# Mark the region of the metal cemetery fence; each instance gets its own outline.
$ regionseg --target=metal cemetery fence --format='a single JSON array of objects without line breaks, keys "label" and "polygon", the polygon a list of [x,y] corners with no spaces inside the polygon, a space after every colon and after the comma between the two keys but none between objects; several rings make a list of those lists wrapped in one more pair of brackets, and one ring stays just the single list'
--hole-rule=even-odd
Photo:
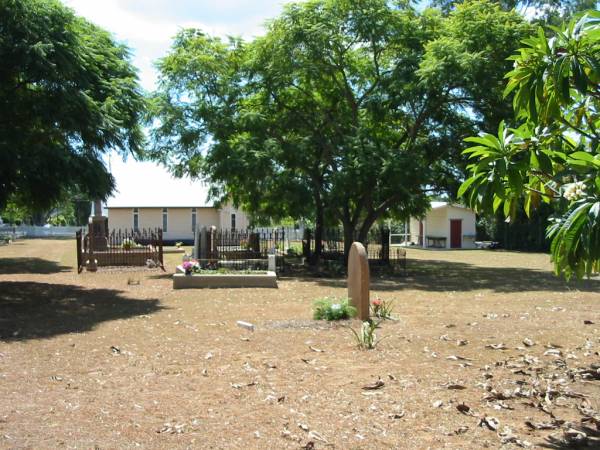
[{"label": "metal cemetery fence", "polygon": [[[405,268],[406,264],[406,250],[399,248],[390,248],[390,230],[386,227],[378,227],[370,229],[363,244],[367,252],[370,265],[381,265],[398,264]],[[343,230],[338,228],[324,229],[321,243],[322,247],[322,259],[326,261],[335,261],[344,262],[344,237]],[[302,250],[303,256],[309,258],[315,253],[315,246],[314,231],[311,229],[305,229],[304,237],[302,241]]]},{"label": "metal cemetery fence", "polygon": [[280,228],[255,230],[249,229],[217,229],[212,227],[199,229],[196,233],[194,256],[199,259],[214,262],[223,267],[230,266],[239,269],[251,269],[266,262],[269,254],[275,254],[278,258],[278,265],[282,265],[282,256],[284,256],[285,238],[285,230]]},{"label": "metal cemetery fence", "polygon": [[101,230],[95,229],[90,225],[85,236],[82,230],[77,231],[76,236],[78,273],[82,270],[87,261],[95,259],[97,266],[145,266],[151,261],[153,265],[160,266],[164,271],[162,229],[158,228],[154,229],[126,230],[119,229],[106,233]]}]

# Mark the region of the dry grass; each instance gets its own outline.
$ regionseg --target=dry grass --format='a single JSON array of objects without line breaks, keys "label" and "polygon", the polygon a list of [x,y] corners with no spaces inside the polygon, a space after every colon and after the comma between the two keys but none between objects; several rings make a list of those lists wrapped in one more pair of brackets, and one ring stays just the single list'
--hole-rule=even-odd
[{"label": "dry grass", "polygon": [[[279,289],[196,290],[172,291],[169,275],[180,255],[168,255],[168,274],[155,270],[103,271],[78,275],[73,271],[75,242],[56,240],[31,240],[0,246],[0,448],[301,448],[433,448],[500,448],[505,426],[519,441],[526,440],[536,447],[567,448],[562,431],[571,422],[579,427],[582,415],[577,406],[600,411],[600,380],[583,380],[576,371],[600,360],[600,279],[569,285],[551,275],[547,255],[488,251],[439,252],[410,249],[408,277],[372,279],[372,294],[395,302],[398,321],[384,323],[378,335],[387,337],[375,351],[356,350],[350,332],[342,327],[311,322],[312,300],[325,296],[345,296],[345,280],[300,278],[280,280]],[[524,423],[553,422],[549,413],[568,423],[555,430],[531,430]],[[499,432],[476,426],[482,415],[498,418]],[[252,322],[257,328],[254,334],[236,326],[237,319]],[[508,400],[483,400],[490,390],[507,395]],[[385,384],[378,390],[361,389],[381,377]],[[591,422],[585,430],[593,445],[599,445]],[[461,414],[455,407],[465,402],[476,415]],[[560,346],[561,357],[546,355],[547,346]],[[485,347],[503,343],[506,351]],[[525,337],[537,344],[525,348]],[[508,443],[503,448],[516,448],[519,442]],[[449,356],[460,356],[470,360],[452,360]]]}]

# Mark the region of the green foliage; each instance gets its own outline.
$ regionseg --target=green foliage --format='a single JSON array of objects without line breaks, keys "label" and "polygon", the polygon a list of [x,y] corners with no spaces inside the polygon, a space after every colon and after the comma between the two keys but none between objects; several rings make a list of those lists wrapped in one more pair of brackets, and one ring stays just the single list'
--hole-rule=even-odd
[{"label": "green foliage", "polygon": [[125,250],[130,250],[136,248],[141,247],[141,245],[137,244],[134,240],[129,238],[125,238],[121,244],[121,248]]},{"label": "green foliage", "polygon": [[[494,0],[499,6],[505,10],[517,9],[524,12],[529,8],[535,8],[539,13],[543,21],[552,21],[571,16],[575,13],[595,8],[598,4],[597,0]],[[463,0],[432,0],[433,5],[440,8],[446,13],[450,11],[455,7],[463,2]]]},{"label": "green foliage", "polygon": [[354,307],[349,305],[349,301],[347,298],[343,299],[337,299],[323,298],[315,301],[314,305],[313,318],[316,320],[328,320],[328,321],[349,319],[356,316],[357,311]]},{"label": "green foliage", "polygon": [[68,222],[64,215],[60,214],[58,214],[53,216],[46,222],[49,224],[55,226],[64,226],[68,225]]},{"label": "green foliage", "polygon": [[20,203],[32,209],[49,209],[67,190],[76,188],[92,198],[103,198],[113,190],[114,180],[102,162],[101,154],[110,149],[137,154],[141,151],[143,138],[139,119],[145,103],[137,81],[137,75],[129,60],[129,49],[115,42],[109,33],[79,17],[56,0],[2,0],[0,4],[0,53],[2,61],[0,72],[0,103],[3,112],[0,121],[0,209],[11,195],[18,192]]},{"label": "green foliage", "polygon": [[354,330],[352,327],[349,327],[350,330],[355,339],[358,348],[362,350],[370,350],[375,348],[383,339],[378,340],[375,331],[378,327],[380,323],[370,319],[363,322],[359,331]]},{"label": "green foliage", "polygon": [[510,128],[501,123],[497,135],[486,134],[466,139],[475,145],[464,151],[474,161],[469,167],[471,175],[462,185],[459,191],[477,211],[501,211],[507,218],[515,218],[521,198],[527,216],[542,203],[554,204],[560,212],[548,228],[547,235],[552,240],[551,251],[556,273],[564,273],[565,277],[589,275],[600,270],[600,224],[598,213],[600,206],[600,117],[598,113],[600,105],[599,87],[600,83],[600,13],[593,11],[558,28],[551,27],[552,35],[549,39],[541,28],[536,35],[523,41],[525,45],[514,58],[514,69],[507,74],[506,95],[514,93],[513,105],[517,119],[523,121],[518,127]]},{"label": "green foliage", "polygon": [[211,184],[211,195],[219,200],[231,200],[252,213],[257,221],[288,218],[314,220],[317,250],[321,244],[320,230],[326,225],[343,225],[345,235],[364,240],[371,226],[380,219],[422,214],[427,208],[430,191],[455,190],[457,177],[461,172],[460,140],[488,123],[495,126],[510,110],[510,104],[502,98],[501,79],[511,65],[505,61],[520,39],[528,35],[531,28],[515,12],[504,12],[487,1],[469,1],[445,18],[435,9],[419,12],[403,3],[394,4],[381,0],[315,0],[287,5],[281,15],[268,24],[266,35],[247,43],[234,38],[224,41],[197,30],[183,30],[175,39],[171,52],[157,64],[161,72],[160,86],[152,101],[152,157],[168,165],[178,175],[202,176]]}]

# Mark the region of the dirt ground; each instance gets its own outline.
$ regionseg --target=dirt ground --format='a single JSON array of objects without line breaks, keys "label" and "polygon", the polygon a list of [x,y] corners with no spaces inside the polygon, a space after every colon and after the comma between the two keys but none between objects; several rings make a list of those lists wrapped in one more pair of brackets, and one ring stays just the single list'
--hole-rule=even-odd
[{"label": "dirt ground", "polygon": [[[358,350],[348,328],[310,320],[312,303],[317,297],[346,295],[345,280],[300,277],[279,279],[279,289],[172,290],[170,275],[181,255],[167,255],[167,274],[157,270],[102,270],[78,275],[74,270],[75,244],[72,240],[26,240],[0,247],[0,448],[338,448],[468,449],[473,448],[567,448],[580,442],[587,448],[599,448],[600,415],[600,279],[568,284],[553,276],[547,255],[496,251],[440,251],[408,250],[408,273],[404,277],[372,279],[372,296],[394,301],[397,320],[382,323],[377,335],[385,340],[373,351]],[[254,333],[236,326],[238,319],[256,324]],[[377,390],[363,389],[381,378],[384,384]]]}]

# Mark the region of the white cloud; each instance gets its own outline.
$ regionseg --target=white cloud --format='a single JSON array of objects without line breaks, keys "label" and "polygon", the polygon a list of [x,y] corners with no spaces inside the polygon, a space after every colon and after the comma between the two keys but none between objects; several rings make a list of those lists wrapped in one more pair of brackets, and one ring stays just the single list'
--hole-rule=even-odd
[{"label": "white cloud", "polygon": [[[222,1],[217,5],[206,2],[193,2],[197,7],[190,7],[190,13],[181,18],[183,12],[178,15],[169,14],[168,3],[163,0],[147,0],[142,8],[135,9],[136,4],[130,0],[104,0],[100,1],[82,0],[63,0],[65,4],[73,9],[76,13],[114,34],[116,39],[127,44],[133,50],[133,61],[140,71],[140,82],[145,89],[152,90],[155,86],[157,76],[153,63],[168,52],[172,39],[181,28],[199,28],[212,35],[223,37],[230,35],[237,35],[247,38],[263,34],[263,24],[266,20],[275,16],[281,11],[279,3],[266,1],[256,3],[262,7],[255,12],[251,2],[237,1]],[[248,9],[248,14],[240,16],[240,10]],[[167,8],[161,16],[160,8]]]},{"label": "white cloud", "polygon": [[[180,29],[190,27],[199,28],[212,35],[223,37],[230,35],[241,36],[246,39],[263,34],[263,25],[265,21],[278,15],[281,10],[281,3],[273,0],[257,0],[251,1],[229,0],[63,0],[64,4],[70,7],[79,15],[112,33],[118,41],[123,42],[131,48],[133,63],[139,70],[140,84],[149,92],[156,87],[157,75],[154,63],[168,52],[173,38]],[[116,180],[118,191],[111,200],[123,203],[150,201],[172,205],[176,202],[189,202],[190,197],[201,203],[206,201],[206,188],[200,182],[193,182],[188,179],[176,180],[162,167],[148,162],[137,162],[130,158],[124,163],[117,154],[110,156],[110,168]]]}]

